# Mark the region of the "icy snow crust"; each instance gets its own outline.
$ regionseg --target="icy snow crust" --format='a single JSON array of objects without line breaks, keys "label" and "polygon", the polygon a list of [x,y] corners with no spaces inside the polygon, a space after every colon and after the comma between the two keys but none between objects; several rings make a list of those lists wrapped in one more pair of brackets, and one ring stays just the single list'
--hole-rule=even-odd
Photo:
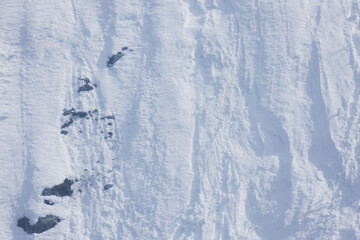
[{"label": "icy snow crust", "polygon": [[[95,239],[360,239],[359,130],[360,102],[360,13],[357,1],[285,1],[216,0],[84,1],[33,1],[1,0],[0,16],[0,239]],[[33,225],[38,218],[50,214],[57,216],[62,220],[58,225],[44,233],[29,235],[16,225],[18,219],[27,216]],[[46,205],[40,191],[62,182],[66,178],[82,178],[71,188],[75,191],[71,197],[46,197],[56,205]],[[60,134],[60,127],[66,121],[62,110],[73,108],[82,111],[99,111],[89,119],[78,119],[66,129],[67,135]],[[107,58],[125,47],[133,48],[111,68],[106,67]],[[85,76],[98,86],[91,91],[78,92]],[[107,192],[103,189],[106,184],[114,184]],[[114,119],[100,118],[114,115]]]}]

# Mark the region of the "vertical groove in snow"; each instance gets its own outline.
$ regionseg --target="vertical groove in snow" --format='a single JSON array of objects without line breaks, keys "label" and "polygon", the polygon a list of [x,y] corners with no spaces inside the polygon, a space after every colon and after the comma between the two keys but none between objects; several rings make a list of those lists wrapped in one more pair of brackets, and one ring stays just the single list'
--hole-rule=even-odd
[{"label": "vertical groove in snow", "polygon": [[309,160],[317,166],[323,173],[326,179],[330,180],[329,184],[332,185],[337,179],[338,174],[341,172],[341,164],[339,155],[330,134],[329,129],[328,115],[325,106],[322,94],[322,90],[320,76],[320,72],[318,50],[316,43],[312,44],[311,58],[309,64],[309,71],[307,79],[307,92],[309,97],[312,101],[310,112],[311,118],[313,123],[313,127],[311,139],[311,146],[308,154]]}]

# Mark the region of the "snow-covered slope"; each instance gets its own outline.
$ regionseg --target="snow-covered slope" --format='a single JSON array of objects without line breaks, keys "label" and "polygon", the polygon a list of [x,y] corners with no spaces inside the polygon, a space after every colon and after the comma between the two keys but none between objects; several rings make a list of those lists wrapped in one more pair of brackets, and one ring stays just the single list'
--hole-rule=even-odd
[{"label": "snow-covered slope", "polygon": [[[360,3],[356,0],[328,1],[188,0],[182,1],[76,0],[48,1],[2,0],[0,11],[0,239],[285,239],[360,239],[359,117],[360,113]],[[28,217],[32,224],[50,213],[62,219],[54,228],[39,234],[28,234],[16,225],[19,218]],[[60,184],[65,178],[77,180],[72,187],[74,192],[71,197],[41,196],[43,188]],[[71,117],[62,111],[72,109],[88,113],[87,117],[76,117],[70,126],[63,127]],[[107,58],[124,48],[125,55],[111,68],[106,67]],[[84,82],[77,79],[88,77],[94,90],[77,92]],[[44,199],[54,201],[54,206],[44,204]],[[114,184],[105,191],[105,184]]]}]

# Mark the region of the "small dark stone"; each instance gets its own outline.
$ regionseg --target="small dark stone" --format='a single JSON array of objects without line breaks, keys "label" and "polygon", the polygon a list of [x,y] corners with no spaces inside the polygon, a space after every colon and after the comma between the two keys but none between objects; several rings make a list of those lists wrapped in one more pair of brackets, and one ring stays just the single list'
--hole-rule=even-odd
[{"label": "small dark stone", "polygon": [[108,132],[109,138],[111,138],[113,134],[112,132]]},{"label": "small dark stone", "polygon": [[71,190],[71,186],[74,182],[74,181],[67,178],[66,178],[62,184],[56,185],[51,188],[45,188],[42,192],[42,196],[49,196],[53,195],[61,197],[66,196],[71,196],[73,192],[73,190]]},{"label": "small dark stone", "polygon": [[61,130],[61,134],[66,135],[68,134],[68,131],[64,130]]},{"label": "small dark stone", "polygon": [[133,49],[128,50],[131,52],[133,52]]},{"label": "small dark stone", "polygon": [[106,116],[99,118],[102,120],[107,119],[111,119],[115,120],[115,119],[114,115],[110,115],[112,116]]},{"label": "small dark stone", "polygon": [[107,124],[110,126],[113,124],[110,122]]},{"label": "small dark stone", "polygon": [[98,85],[94,83],[93,85],[96,89],[97,86]]},{"label": "small dark stone", "polygon": [[123,47],[122,50],[123,51],[127,50],[129,48],[127,47]]},{"label": "small dark stone", "polygon": [[36,223],[32,225],[30,224],[30,220],[26,217],[20,218],[17,223],[17,226],[21,228],[26,232],[29,234],[38,233],[38,234],[46,231],[56,226],[61,221],[59,217],[52,215],[48,215],[44,217],[39,217],[37,223]]},{"label": "small dark stone", "polygon": [[44,202],[45,204],[50,205],[55,205],[53,204],[55,203],[50,200],[46,200],[45,198]]},{"label": "small dark stone", "polygon": [[106,184],[103,188],[103,190],[107,190],[113,187],[113,184]]}]

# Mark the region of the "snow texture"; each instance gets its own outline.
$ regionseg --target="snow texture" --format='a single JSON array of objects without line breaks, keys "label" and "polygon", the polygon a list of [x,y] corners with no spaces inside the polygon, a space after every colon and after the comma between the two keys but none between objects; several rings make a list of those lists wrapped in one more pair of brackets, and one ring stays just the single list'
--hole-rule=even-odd
[{"label": "snow texture", "polygon": [[[360,239],[360,178],[359,173],[360,141],[360,8],[358,0],[325,1],[255,0],[189,0],[179,1],[157,0],[140,1],[136,0],[56,0],[43,1],[1,0],[0,16],[0,239],[12,240],[89,239],[316,239]],[[55,215],[62,221],[54,227],[40,234],[28,234],[16,225],[19,218],[27,217],[33,226],[40,216]],[[74,179],[71,197],[41,196],[42,189],[64,182],[65,178]],[[70,119],[62,112],[73,108],[88,115],[73,118],[73,122],[64,129],[60,127]],[[110,68],[105,65],[109,58],[121,50],[124,55]],[[81,87],[89,83],[97,88],[87,87],[80,91]],[[44,204],[45,199],[57,204]],[[85,83],[79,79],[88,78],[90,82]]]}]

